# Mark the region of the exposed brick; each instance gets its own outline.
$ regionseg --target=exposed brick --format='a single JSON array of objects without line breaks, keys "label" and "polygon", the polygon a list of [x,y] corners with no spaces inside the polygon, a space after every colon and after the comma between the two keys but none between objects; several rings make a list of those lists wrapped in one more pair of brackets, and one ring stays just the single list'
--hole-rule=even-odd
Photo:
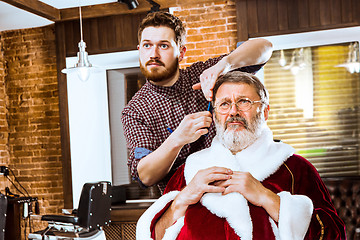
[{"label": "exposed brick", "polygon": [[200,33],[198,29],[187,29],[187,36],[198,35]]},{"label": "exposed brick", "polygon": [[[31,195],[40,199],[41,213],[45,214],[58,213],[63,206],[62,171],[59,112],[58,85],[57,80],[54,26],[45,26],[47,27],[0,32],[0,74],[0,90],[0,105],[0,162],[12,169],[17,178]],[[7,183],[0,180],[0,187]],[[17,192],[10,184],[11,191]],[[40,222],[37,226],[42,226]]]},{"label": "exposed brick", "polygon": [[204,35],[191,35],[193,36],[188,36],[187,38],[187,42],[199,42],[204,40]]},{"label": "exposed brick", "polygon": [[228,1],[219,1],[196,4],[183,4],[174,11],[174,14],[180,17],[184,22],[187,28],[187,52],[184,59],[181,63],[181,67],[184,68],[188,66],[192,63],[199,60],[205,60],[211,57],[219,56],[219,55],[227,53],[236,48],[236,33],[237,29],[236,22],[236,8],[234,0]]},{"label": "exposed brick", "polygon": [[221,32],[225,32],[226,30],[226,26],[224,25],[208,25],[212,27],[208,27],[200,28],[200,33],[203,34],[210,33]]}]

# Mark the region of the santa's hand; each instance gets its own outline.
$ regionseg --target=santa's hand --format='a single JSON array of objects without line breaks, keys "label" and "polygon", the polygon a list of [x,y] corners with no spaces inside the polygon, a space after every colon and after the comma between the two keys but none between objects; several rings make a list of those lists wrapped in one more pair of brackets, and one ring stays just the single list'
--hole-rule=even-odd
[{"label": "santa's hand", "polygon": [[178,202],[185,206],[187,206],[198,203],[204,193],[212,192],[213,193],[220,193],[224,192],[225,188],[226,187],[214,185],[213,182],[225,181],[231,179],[232,171],[231,169],[220,167],[211,167],[206,169],[200,170],[197,173],[187,186],[180,192],[176,198]]},{"label": "santa's hand", "polygon": [[232,192],[238,192],[244,196],[248,201],[257,206],[262,206],[263,201],[262,197],[265,192],[266,188],[256,179],[248,172],[234,172],[232,177],[230,180],[215,184],[219,186],[225,187],[224,195],[228,194]]},{"label": "santa's hand", "polygon": [[256,179],[248,172],[240,172],[234,171],[232,178],[226,181],[216,183],[217,186],[225,187],[224,195],[228,194],[232,192],[237,192],[243,195],[245,199],[246,199],[251,203],[256,206],[264,208],[272,218],[276,221],[278,221],[280,205],[280,197],[270,190],[264,187],[261,182]]},{"label": "santa's hand", "polygon": [[223,187],[215,186],[212,184],[216,181],[225,181],[231,178],[232,171],[230,169],[219,167],[213,167],[198,171],[197,173],[187,186],[182,190],[177,195],[169,207],[156,224],[155,228],[156,234],[156,239],[162,239],[167,228],[175,223],[179,218],[184,217],[189,206],[197,203],[205,192],[222,192],[226,189]]},{"label": "santa's hand", "polygon": [[199,112],[192,114],[187,115],[181,122],[174,132],[170,135],[171,140],[182,146],[195,141],[203,135],[208,133],[208,129],[210,126],[212,121],[212,117],[209,111],[203,111],[203,112]]}]

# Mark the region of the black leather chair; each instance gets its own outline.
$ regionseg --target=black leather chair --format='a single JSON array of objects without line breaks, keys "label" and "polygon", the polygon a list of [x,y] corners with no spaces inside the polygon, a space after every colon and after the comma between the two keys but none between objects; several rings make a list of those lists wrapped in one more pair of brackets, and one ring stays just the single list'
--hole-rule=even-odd
[{"label": "black leather chair", "polygon": [[95,183],[87,183],[83,186],[80,198],[78,209],[73,210],[73,215],[45,215],[40,219],[48,222],[48,227],[44,230],[29,234],[29,239],[71,239],[75,238],[80,239],[104,239],[104,233],[102,229],[103,226],[109,224],[110,220],[111,202],[111,184],[108,182],[99,182]]},{"label": "black leather chair", "polygon": [[4,195],[0,193],[0,240],[4,240],[5,236],[5,228],[6,222],[7,204],[7,197]]},{"label": "black leather chair", "polygon": [[322,178],[329,191],[332,201],[340,218],[345,222],[346,228],[347,240],[360,240],[360,176],[356,176],[354,177]]}]

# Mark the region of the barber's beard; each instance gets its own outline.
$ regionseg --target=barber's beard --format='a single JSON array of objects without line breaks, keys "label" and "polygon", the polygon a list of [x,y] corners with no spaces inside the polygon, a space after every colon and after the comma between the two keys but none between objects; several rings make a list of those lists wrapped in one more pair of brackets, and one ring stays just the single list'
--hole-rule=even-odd
[{"label": "barber's beard", "polygon": [[[239,152],[246,148],[255,142],[260,136],[262,131],[262,127],[265,122],[264,112],[262,111],[252,118],[250,123],[244,118],[238,115],[239,116],[232,117],[227,120],[223,126],[220,122],[215,114],[215,125],[218,138],[222,144],[232,152],[235,153]],[[228,123],[233,121],[243,122],[243,128],[245,129],[240,130],[236,130],[237,126],[235,125],[234,127],[231,125],[227,128]]]},{"label": "barber's beard", "polygon": [[[155,82],[159,82],[167,80],[175,76],[178,70],[179,66],[179,60],[177,57],[176,59],[169,67],[165,67],[164,63],[158,60],[150,60],[145,63],[145,66],[144,64],[140,62],[140,69],[143,75],[150,81]],[[154,62],[158,63],[158,64],[163,67],[154,67],[149,70],[147,69],[147,65],[153,62]]]}]

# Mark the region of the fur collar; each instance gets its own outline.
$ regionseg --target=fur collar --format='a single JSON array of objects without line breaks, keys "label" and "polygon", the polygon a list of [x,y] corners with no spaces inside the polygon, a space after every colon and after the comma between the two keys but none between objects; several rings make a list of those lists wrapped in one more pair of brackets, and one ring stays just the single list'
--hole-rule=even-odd
[{"label": "fur collar", "polygon": [[[271,131],[265,124],[264,126],[261,135],[253,144],[235,155],[222,145],[216,136],[210,148],[200,151],[189,156],[186,161],[184,172],[186,183],[188,184],[199,170],[208,168],[214,166],[226,167],[236,171],[250,172],[257,180],[262,181],[278,170],[278,169],[290,156],[294,154],[294,149],[290,146],[284,143],[277,143],[273,141],[273,136]],[[252,222],[247,201],[240,193],[231,193],[224,196],[219,193],[205,193],[201,200],[202,205],[206,207],[211,212],[219,217],[226,218],[230,225],[242,240],[252,239]]]}]

